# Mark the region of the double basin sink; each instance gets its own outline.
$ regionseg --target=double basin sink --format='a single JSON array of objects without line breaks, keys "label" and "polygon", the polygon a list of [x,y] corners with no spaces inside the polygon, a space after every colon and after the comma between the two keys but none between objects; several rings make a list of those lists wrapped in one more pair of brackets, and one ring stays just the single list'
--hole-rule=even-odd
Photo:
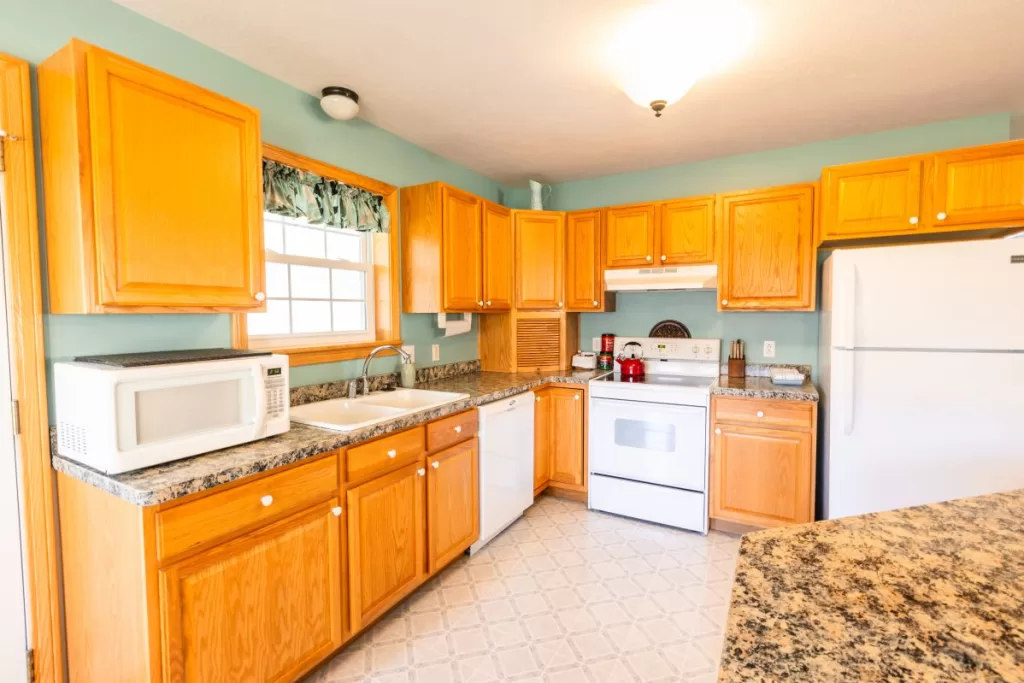
[{"label": "double basin sink", "polygon": [[392,391],[381,391],[352,399],[342,398],[328,400],[292,407],[290,411],[290,419],[295,422],[342,432],[352,431],[407,415],[434,408],[456,401],[468,398],[470,394],[413,389],[399,389]]}]

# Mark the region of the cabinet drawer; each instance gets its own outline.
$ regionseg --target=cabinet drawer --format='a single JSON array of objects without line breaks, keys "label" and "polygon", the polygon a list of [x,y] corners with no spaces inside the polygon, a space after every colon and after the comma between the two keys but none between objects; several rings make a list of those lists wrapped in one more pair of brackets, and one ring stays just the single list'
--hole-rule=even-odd
[{"label": "cabinet drawer", "polygon": [[813,425],[813,404],[805,402],[771,401],[755,399],[715,397],[713,403],[713,413],[714,421],[735,422],[757,425],[810,429]]},{"label": "cabinet drawer", "polygon": [[426,428],[427,451],[432,452],[439,451],[466,440],[476,435],[478,428],[478,416],[476,408],[458,414],[429,423]]},{"label": "cabinet drawer", "polygon": [[214,540],[225,539],[243,530],[306,508],[338,494],[337,457],[332,455],[273,475],[158,512],[155,519],[157,550],[158,559],[163,560]]},{"label": "cabinet drawer", "polygon": [[422,456],[424,449],[424,427],[417,427],[362,445],[348,449],[346,471],[349,484],[384,473],[408,463],[412,459]]}]

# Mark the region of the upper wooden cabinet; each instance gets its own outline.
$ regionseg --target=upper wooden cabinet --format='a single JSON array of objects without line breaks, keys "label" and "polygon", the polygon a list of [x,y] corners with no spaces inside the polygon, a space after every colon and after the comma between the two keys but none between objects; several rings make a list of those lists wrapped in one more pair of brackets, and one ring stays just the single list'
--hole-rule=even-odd
[{"label": "upper wooden cabinet", "polygon": [[261,309],[264,296],[264,257],[262,231],[262,185],[259,111],[76,39],[39,65],[38,73],[45,200],[50,312],[57,313],[86,313],[160,311],[240,311]]},{"label": "upper wooden cabinet", "polygon": [[515,270],[516,308],[530,310],[558,310],[564,308],[565,287],[564,280],[565,256],[565,214],[559,211],[512,211],[515,229],[515,249],[514,256]]},{"label": "upper wooden cabinet", "polygon": [[484,201],[483,208],[483,297],[485,310],[506,311],[512,308],[514,287],[513,256],[513,231],[510,210],[492,202]]},{"label": "upper wooden cabinet", "polygon": [[656,208],[654,203],[648,203],[606,208],[605,212],[606,256],[606,267],[611,268],[634,268],[653,264],[656,245]]},{"label": "upper wooden cabinet", "polygon": [[848,239],[919,232],[924,226],[921,220],[921,195],[924,157],[901,158],[853,164],[823,169],[822,178],[823,211],[818,241]]},{"label": "upper wooden cabinet", "polygon": [[933,231],[980,228],[1018,227],[1024,222],[1024,140],[939,153],[930,159],[929,186],[925,215],[929,229]]},{"label": "upper wooden cabinet", "polygon": [[716,197],[708,196],[659,203],[656,255],[658,265],[688,265],[712,263],[714,261],[715,207]]},{"label": "upper wooden cabinet", "polygon": [[483,306],[482,293],[482,200],[474,195],[443,185],[441,189],[442,205],[442,222],[444,293],[444,311],[476,311]]},{"label": "upper wooden cabinet", "polygon": [[601,210],[589,210],[587,211],[569,212],[566,216],[566,263],[565,306],[567,310],[583,312],[599,312],[609,310],[608,303],[614,303],[614,297],[607,297],[604,289],[602,247]]},{"label": "upper wooden cabinet", "polygon": [[815,300],[816,251],[813,240],[815,184],[801,184],[753,191],[719,195],[719,235],[718,282],[719,310],[814,310]]}]

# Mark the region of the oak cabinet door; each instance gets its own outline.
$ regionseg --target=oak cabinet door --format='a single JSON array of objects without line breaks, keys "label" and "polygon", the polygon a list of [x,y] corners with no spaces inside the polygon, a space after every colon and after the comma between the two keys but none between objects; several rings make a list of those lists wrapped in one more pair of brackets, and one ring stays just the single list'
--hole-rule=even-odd
[{"label": "oak cabinet door", "polygon": [[447,186],[442,186],[442,226],[444,293],[444,306],[446,311],[478,311],[482,306],[482,267],[481,214],[482,202],[478,197]]},{"label": "oak cabinet door", "polygon": [[802,184],[757,191],[725,194],[719,197],[719,237],[721,241],[719,256],[719,310],[813,310],[815,297],[816,251],[813,241],[815,184]]},{"label": "oak cabinet door", "polygon": [[483,246],[483,297],[485,310],[510,310],[512,306],[514,282],[513,267],[513,233],[510,209],[485,201],[483,208],[482,242]]},{"label": "oak cabinet door", "polygon": [[537,211],[514,211],[515,237],[516,308],[527,310],[558,310],[564,308],[564,249],[565,241],[564,214],[559,212]]},{"label": "oak cabinet door", "polygon": [[928,225],[933,232],[949,229],[1007,227],[1016,227],[1024,223],[1024,141],[1011,142],[940,153],[932,157],[930,179],[930,204],[926,214]]},{"label": "oak cabinet door", "polygon": [[547,388],[535,391],[534,478],[535,494],[549,483],[551,476],[551,455],[553,420],[553,408],[550,395],[551,389]]},{"label": "oak cabinet door", "polygon": [[814,521],[813,487],[813,438],[812,433],[737,425],[717,424],[712,436],[713,448],[711,514],[713,518],[760,526],[776,526]]},{"label": "oak cabinet door", "polygon": [[606,257],[606,265],[610,268],[635,268],[654,264],[656,229],[656,214],[655,203],[608,208],[605,213]]},{"label": "oak cabinet door", "polygon": [[580,311],[591,312],[603,310],[603,303],[605,299],[603,277],[603,261],[601,255],[602,234],[601,227],[601,212],[597,210],[568,213],[566,219],[566,309],[570,311]]},{"label": "oak cabinet door", "polygon": [[348,490],[348,537],[350,628],[355,633],[418,587],[426,577],[425,465],[420,461]]},{"label": "oak cabinet door", "polygon": [[714,262],[715,196],[667,202],[660,205],[658,263],[662,265],[701,264]]},{"label": "oak cabinet door", "polygon": [[919,157],[900,158],[852,164],[824,169],[822,175],[822,223],[818,241],[845,239],[914,233],[925,226],[921,218],[921,190],[923,159]]},{"label": "oak cabinet door", "polygon": [[479,538],[479,501],[478,440],[474,438],[429,457],[428,461],[427,498],[427,512],[429,571],[432,574],[448,564]]},{"label": "oak cabinet door", "polygon": [[100,305],[136,306],[260,308],[264,286],[264,258],[262,228],[262,182],[259,115],[256,110],[107,52],[90,47],[87,61],[89,114],[97,267],[97,300]]},{"label": "oak cabinet door", "polygon": [[547,393],[549,417],[550,480],[583,490],[584,482],[584,449],[583,445],[584,413],[583,390],[560,387],[551,387]]},{"label": "oak cabinet door", "polygon": [[342,639],[342,584],[340,538],[340,517],[336,516],[338,501],[328,502],[158,571],[163,643],[164,680],[170,683],[206,683],[214,681],[291,682],[338,647]]}]

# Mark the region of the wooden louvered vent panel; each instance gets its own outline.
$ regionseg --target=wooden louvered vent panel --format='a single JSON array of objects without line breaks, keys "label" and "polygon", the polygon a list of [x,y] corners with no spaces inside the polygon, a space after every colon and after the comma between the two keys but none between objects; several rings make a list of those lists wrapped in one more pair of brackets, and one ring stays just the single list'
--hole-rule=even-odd
[{"label": "wooden louvered vent panel", "polygon": [[556,369],[561,366],[562,328],[560,317],[532,318],[518,320],[516,334],[517,368],[521,371],[527,370]]}]

